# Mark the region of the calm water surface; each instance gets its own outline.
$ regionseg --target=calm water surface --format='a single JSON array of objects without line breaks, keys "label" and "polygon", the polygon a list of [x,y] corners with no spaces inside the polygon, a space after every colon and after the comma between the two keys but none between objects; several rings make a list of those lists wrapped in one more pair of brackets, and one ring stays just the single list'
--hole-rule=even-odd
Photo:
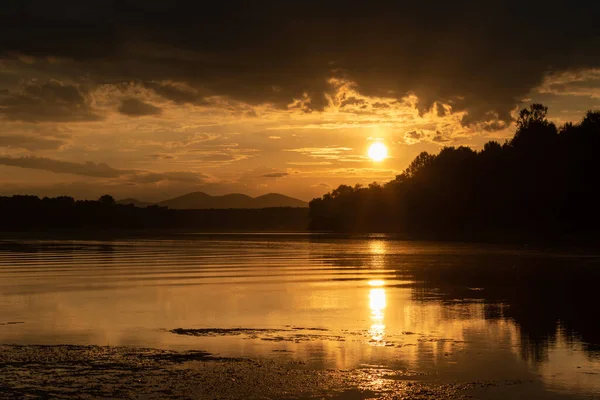
[{"label": "calm water surface", "polygon": [[508,247],[396,241],[385,237],[344,238],[322,235],[201,235],[162,240],[81,241],[7,241],[0,243],[0,344],[94,344],[179,349],[201,349],[224,356],[254,356],[299,360],[313,367],[342,369],[375,366],[407,371],[407,376],[454,380],[502,380],[531,383],[531,397],[562,396],[577,398],[600,398],[600,326],[597,321],[600,257],[571,251],[548,251]]}]

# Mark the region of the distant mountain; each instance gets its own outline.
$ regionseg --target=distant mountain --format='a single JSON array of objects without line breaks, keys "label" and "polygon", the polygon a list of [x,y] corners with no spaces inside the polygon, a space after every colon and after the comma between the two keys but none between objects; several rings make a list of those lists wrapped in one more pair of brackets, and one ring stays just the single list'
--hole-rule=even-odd
[{"label": "distant mountain", "polygon": [[240,194],[232,194],[221,196],[211,196],[202,192],[193,192],[168,200],[157,203],[161,206],[166,206],[173,209],[199,209],[222,208],[251,208],[253,198],[246,195]]},{"label": "distant mountain", "polygon": [[140,201],[136,199],[132,198],[129,198],[117,201],[118,204],[129,205],[133,205],[137,207],[144,208],[153,205],[153,203]]},{"label": "distant mountain", "polygon": [[[157,205],[174,209],[229,209],[233,208],[244,209],[251,209],[277,207],[297,207],[304,208],[308,207],[308,203],[298,199],[275,193],[266,194],[255,198],[242,194],[231,194],[220,196],[212,196],[202,192],[193,192],[171,199],[156,203]],[[121,204],[133,204],[138,207],[145,207],[152,204],[132,199],[124,199],[117,202]]]},{"label": "distant mountain", "polygon": [[308,203],[298,199],[275,193],[270,193],[254,198],[253,201],[255,206],[251,208],[258,208],[281,207],[308,207]]},{"label": "distant mountain", "polygon": [[281,207],[308,207],[307,203],[298,199],[293,198],[279,194],[272,193],[254,198],[243,194],[231,194],[220,196],[212,196],[202,192],[195,192],[158,203],[161,206],[166,206],[173,209],[210,209],[247,208],[245,209],[256,208]]}]

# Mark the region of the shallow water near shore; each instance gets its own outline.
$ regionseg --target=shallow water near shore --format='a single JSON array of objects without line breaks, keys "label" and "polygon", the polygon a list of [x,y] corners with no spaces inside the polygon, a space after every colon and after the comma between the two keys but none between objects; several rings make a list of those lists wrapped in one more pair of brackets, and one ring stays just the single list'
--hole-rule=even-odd
[{"label": "shallow water near shore", "polygon": [[[600,330],[595,319],[600,256],[589,252],[504,246],[402,241],[382,236],[340,238],[328,235],[276,234],[203,234],[174,236],[169,239],[145,239],[105,241],[3,241],[0,245],[0,344],[101,346],[162,349],[172,351],[203,350],[215,357],[257,359],[297,364],[308,370],[390,371],[394,381],[447,382],[497,382],[529,398],[600,398]],[[376,394],[382,378],[374,375],[370,389]],[[488,392],[502,398],[504,390]]]}]

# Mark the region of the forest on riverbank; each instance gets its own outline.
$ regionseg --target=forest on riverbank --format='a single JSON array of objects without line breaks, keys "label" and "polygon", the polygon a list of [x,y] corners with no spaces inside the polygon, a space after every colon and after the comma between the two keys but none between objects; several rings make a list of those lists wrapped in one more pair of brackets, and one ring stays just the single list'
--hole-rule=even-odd
[{"label": "forest on riverbank", "polygon": [[204,209],[182,210],[158,206],[139,207],[129,204],[118,204],[110,195],[106,195],[97,200],[76,200],[71,197],[41,198],[30,195],[18,195],[10,197],[0,197],[0,232],[39,232],[107,230],[117,231],[132,230],[144,230],[239,231],[303,231],[307,229],[308,217],[308,208],[281,207],[253,209]]},{"label": "forest on riverbank", "polygon": [[538,236],[547,238],[594,235],[600,221],[600,209],[597,196],[598,177],[600,170],[600,111],[589,111],[579,123],[568,123],[559,127],[547,119],[547,107],[540,104],[534,104],[520,111],[514,137],[503,144],[493,141],[487,142],[480,152],[467,147],[445,147],[436,155],[423,152],[395,179],[384,184],[373,183],[367,187],[342,185],[321,197],[310,202],[310,229],[321,231],[356,232],[393,232],[417,238],[438,239],[466,239],[520,237]]}]

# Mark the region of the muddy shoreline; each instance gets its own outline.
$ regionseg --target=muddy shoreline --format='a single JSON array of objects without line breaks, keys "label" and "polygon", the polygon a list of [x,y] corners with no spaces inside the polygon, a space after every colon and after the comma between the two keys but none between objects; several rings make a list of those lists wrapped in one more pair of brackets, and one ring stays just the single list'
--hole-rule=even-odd
[{"label": "muddy shoreline", "polygon": [[1,345],[0,350],[0,398],[177,398],[200,399],[361,399],[377,398],[388,399],[441,399],[492,398],[511,391],[526,392],[536,383],[523,381],[498,381],[452,382],[435,377],[417,374],[413,371],[392,370],[373,366],[348,370],[321,370],[307,368],[302,362],[268,359],[230,358],[218,357],[203,351],[180,352],[152,349],[121,347],[61,345],[57,346]]}]

